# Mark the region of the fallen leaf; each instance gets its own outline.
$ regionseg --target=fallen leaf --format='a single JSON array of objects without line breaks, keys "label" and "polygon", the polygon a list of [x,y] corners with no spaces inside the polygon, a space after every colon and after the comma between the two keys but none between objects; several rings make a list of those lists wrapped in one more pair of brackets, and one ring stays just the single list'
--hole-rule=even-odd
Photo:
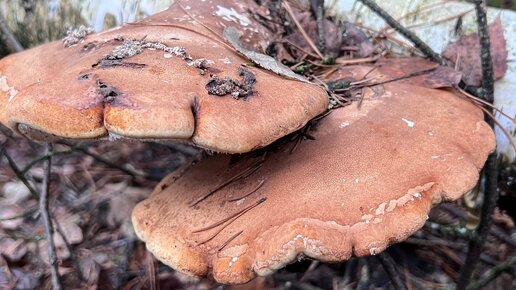
[{"label": "fallen leaf", "polygon": [[291,69],[280,63],[270,56],[253,51],[247,49],[242,46],[239,39],[242,34],[239,30],[234,27],[225,27],[223,34],[224,38],[240,53],[247,57],[251,61],[260,67],[268,70],[285,77],[305,82],[309,82],[305,78],[293,72]]},{"label": "fallen leaf", "polygon": [[494,223],[506,229],[511,230],[515,228],[515,223],[511,216],[497,208],[492,216],[493,220]]},{"label": "fallen leaf", "polygon": [[20,181],[13,181],[5,183],[2,189],[3,195],[7,202],[13,204],[19,204],[24,201],[30,196],[30,192],[28,188]]},{"label": "fallen leaf", "polygon": [[79,215],[73,215],[65,217],[60,217],[58,222],[62,231],[68,242],[72,245],[80,243],[83,241],[83,233],[81,228],[78,224],[80,223],[81,219]]},{"label": "fallen leaf", "polygon": [[[325,54],[333,56],[337,56],[341,55],[343,49],[348,48],[356,48],[354,55],[357,57],[366,57],[372,54],[374,50],[374,46],[369,37],[360,29],[352,23],[348,22],[338,23],[325,19],[324,23],[325,35]],[[309,37],[316,45],[319,41],[319,34],[317,21],[314,18],[310,12],[297,12],[295,9],[296,18]],[[312,49],[300,33],[292,33],[286,37],[288,40],[307,51],[312,51]]]},{"label": "fallen leaf", "polygon": [[[343,44],[343,30],[334,23],[326,19],[324,22],[326,52],[334,56],[339,56]],[[298,21],[309,37],[315,44],[319,44],[319,34],[317,21],[313,17],[311,12],[297,12],[295,16]],[[287,39],[307,51],[313,51],[303,36],[299,33],[293,33],[287,36]]]},{"label": "fallen leaf", "polygon": [[19,207],[14,205],[8,206],[3,204],[0,208],[0,228],[8,230],[14,230],[18,228],[23,222],[23,217],[17,217],[20,216],[24,213],[22,208]]},{"label": "fallen leaf", "polygon": [[100,264],[96,262],[94,258],[90,256],[89,256],[80,261],[81,270],[88,284],[88,285],[93,286],[97,284],[98,282],[99,277],[101,269],[102,269]]},{"label": "fallen leaf", "polygon": [[[58,232],[54,232],[53,234],[53,238],[55,246],[56,254],[59,260],[63,261],[68,259],[69,257],[70,259],[71,254],[64,241],[63,237]],[[48,244],[46,240],[43,240],[38,244],[39,248],[40,257],[42,261],[48,265],[49,264],[48,251]]]},{"label": "fallen leaf", "polygon": [[22,239],[15,240],[10,238],[4,238],[0,240],[0,253],[3,255],[12,262],[17,262],[21,260],[29,250]]},{"label": "fallen leaf", "polygon": [[[481,86],[482,73],[480,55],[480,49],[478,32],[470,35],[462,36],[458,41],[449,44],[443,52],[443,56],[450,62],[452,67],[457,67],[458,70],[464,73],[463,79],[465,83],[471,86]],[[491,56],[493,61],[494,77],[495,80],[502,78],[507,70],[507,61],[508,53],[502,25],[499,15],[489,26]]]},{"label": "fallen leaf", "polygon": [[146,197],[151,190],[134,187],[127,187],[119,193],[112,194],[109,201],[110,207],[109,211],[107,215],[106,220],[109,226],[113,227],[118,226],[126,222],[130,222],[131,218],[132,211],[135,205]]},{"label": "fallen leaf", "polygon": [[9,266],[7,262],[1,255],[0,257],[0,289],[8,289],[12,288],[13,278],[14,278],[9,268]]},{"label": "fallen leaf", "polygon": [[40,271],[26,271],[20,268],[12,268],[11,271],[15,277],[16,283],[16,289],[37,289],[40,285],[41,287],[40,280],[42,272]]}]

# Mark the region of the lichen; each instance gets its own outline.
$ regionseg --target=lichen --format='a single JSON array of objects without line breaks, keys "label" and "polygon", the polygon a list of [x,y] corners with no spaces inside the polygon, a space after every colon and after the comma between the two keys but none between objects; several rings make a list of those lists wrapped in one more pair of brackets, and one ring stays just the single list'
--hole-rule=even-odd
[{"label": "lichen", "polygon": [[63,42],[64,47],[67,48],[75,45],[82,42],[86,36],[95,32],[95,30],[91,27],[87,27],[83,25],[82,25],[77,28],[73,29],[70,28],[66,33],[66,37],[62,40]]},{"label": "lichen", "polygon": [[158,41],[154,42],[150,42],[143,40],[129,39],[125,39],[121,36],[116,36],[114,40],[123,41],[121,45],[115,47],[111,53],[107,55],[94,66],[99,65],[103,67],[114,65],[106,65],[115,62],[118,64],[121,60],[132,57],[141,53],[146,49],[153,50],[159,50],[165,52],[167,56],[175,56],[180,58],[186,62],[189,65],[200,69],[202,73],[211,66],[214,62],[204,58],[194,59],[186,52],[185,48],[178,46],[170,46]]}]

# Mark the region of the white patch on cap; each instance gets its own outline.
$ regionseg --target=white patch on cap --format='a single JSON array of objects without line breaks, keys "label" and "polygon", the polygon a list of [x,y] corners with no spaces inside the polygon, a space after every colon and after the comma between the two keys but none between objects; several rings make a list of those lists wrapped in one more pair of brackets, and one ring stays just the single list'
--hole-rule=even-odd
[{"label": "white patch on cap", "polygon": [[2,76],[1,78],[0,76],[0,90],[6,93],[10,93],[9,94],[8,102],[11,102],[18,93],[18,92],[15,88],[8,85],[6,76]]},{"label": "white patch on cap", "polygon": [[228,21],[232,21],[236,23],[238,23],[243,26],[247,26],[251,24],[251,21],[246,16],[241,14],[234,10],[234,8],[230,8],[230,9],[217,5],[217,11],[215,11],[215,15],[216,15],[223,18],[224,20]]},{"label": "white patch on cap", "polygon": [[401,119],[410,127],[414,127],[415,123],[415,122],[409,120],[404,118]]}]

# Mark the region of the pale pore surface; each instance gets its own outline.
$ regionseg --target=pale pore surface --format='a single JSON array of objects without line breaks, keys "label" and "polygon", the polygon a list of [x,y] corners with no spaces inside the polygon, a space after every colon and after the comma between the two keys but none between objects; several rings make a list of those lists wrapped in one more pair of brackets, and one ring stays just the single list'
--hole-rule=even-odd
[{"label": "pale pore surface", "polygon": [[[256,49],[269,37],[264,28],[252,21],[240,1],[181,1],[183,8],[210,28],[212,32],[191,18],[177,4],[165,11],[139,22],[86,37],[83,43],[67,48],[60,42],[53,42],[0,60],[0,122],[15,130],[36,138],[47,135],[75,139],[103,138],[107,136],[140,139],[170,139],[184,141],[212,150],[231,153],[246,152],[267,145],[281,137],[298,129],[327,108],[328,99],[324,90],[314,85],[287,79],[264,70],[252,67],[246,68],[255,75],[254,94],[246,99],[238,100],[229,95],[221,97],[208,94],[205,86],[212,74],[221,78],[228,77],[241,81],[238,71],[240,66],[251,63],[239,55],[219,38],[225,26],[234,26],[245,34],[241,38],[242,44]],[[185,60],[158,50],[144,49],[142,53],[122,60],[126,65],[107,68],[91,67],[122,43],[116,36],[150,42],[160,42],[170,47],[183,47],[193,59],[205,58],[213,63],[203,76],[198,68],[187,64]],[[107,102],[98,90],[98,80],[116,90],[118,96]]]},{"label": "pale pore surface", "polygon": [[[175,176],[169,176],[158,186],[148,199],[137,205],[133,212],[133,223],[138,235],[157,258],[179,271],[200,276],[212,274],[217,281],[224,283],[243,283],[258,275],[267,275],[304,255],[323,261],[333,262],[347,260],[352,255],[360,256],[377,254],[391,244],[405,239],[424,224],[431,206],[444,200],[455,200],[475,186],[480,170],[487,156],[495,147],[493,132],[483,120],[482,112],[469,102],[447,91],[431,89],[395,83],[383,85],[384,94],[374,99],[365,99],[359,110],[355,104],[335,110],[318,124],[314,131],[309,133],[317,139],[304,141],[290,154],[292,143],[268,152],[262,166],[254,173],[221,189],[194,207],[189,207],[188,203],[215,188],[248,167],[261,157],[244,156],[239,160],[226,156],[212,157],[200,162],[175,181]],[[213,224],[253,204],[265,197],[266,201],[254,207],[229,224],[196,233],[194,231]],[[242,196],[254,189],[261,180],[265,181],[262,187],[246,198],[238,201],[227,200]]]}]

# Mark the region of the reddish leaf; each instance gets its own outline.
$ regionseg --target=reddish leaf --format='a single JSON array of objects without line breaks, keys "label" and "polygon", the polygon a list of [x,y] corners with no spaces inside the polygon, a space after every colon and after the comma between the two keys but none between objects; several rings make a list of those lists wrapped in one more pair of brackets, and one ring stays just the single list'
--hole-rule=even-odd
[{"label": "reddish leaf", "polygon": [[[463,36],[457,41],[448,45],[442,55],[451,62],[452,66],[456,65],[458,70],[464,73],[463,79],[468,85],[475,86],[480,86],[482,76],[480,56],[480,49],[478,32],[467,36]],[[507,69],[507,58],[508,54],[501,21],[499,16],[489,26],[490,39],[491,45],[491,54],[493,62],[495,80],[503,77]]]}]

